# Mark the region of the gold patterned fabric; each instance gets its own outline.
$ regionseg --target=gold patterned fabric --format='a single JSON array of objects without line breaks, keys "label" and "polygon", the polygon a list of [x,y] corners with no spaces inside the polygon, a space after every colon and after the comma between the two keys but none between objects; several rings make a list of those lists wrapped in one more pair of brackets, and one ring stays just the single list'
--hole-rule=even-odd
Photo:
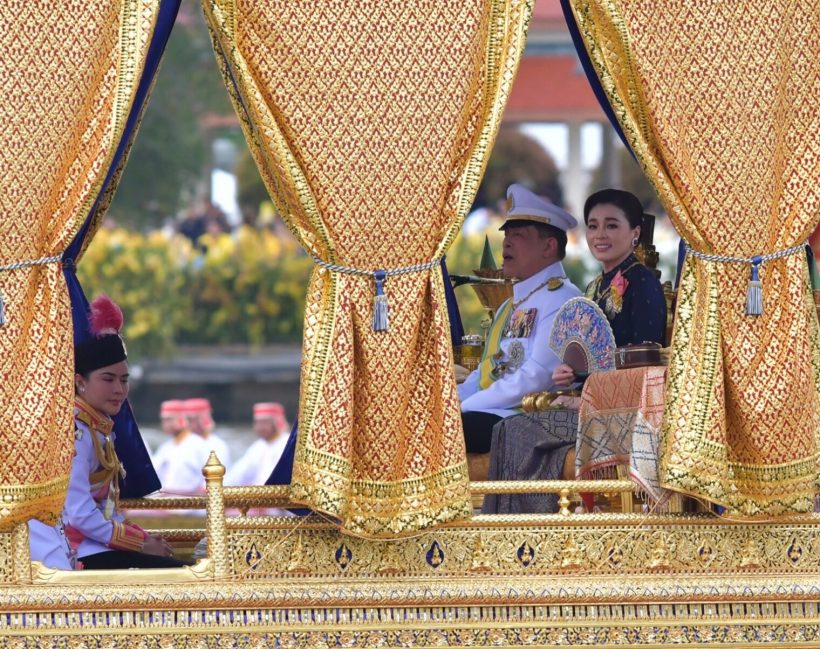
[{"label": "gold patterned fabric", "polygon": [[[323,261],[365,271],[399,268],[438,260],[452,242],[475,195],[523,47],[532,3],[519,0],[441,0],[421,4],[397,0],[305,3],[286,0],[251,2],[203,0],[217,55],[260,172],[281,214],[307,251]],[[389,331],[372,331],[373,278],[333,272],[316,267],[307,292],[298,440],[292,480],[292,499],[336,517],[348,532],[371,536],[394,536],[471,515],[458,397],[453,380],[448,318],[439,268],[388,278]]]},{"label": "gold patterned fabric", "polygon": [[666,366],[647,366],[591,374],[584,385],[578,417],[578,431],[576,449],[576,479],[607,478],[618,476],[612,469],[620,465],[628,467],[629,478],[638,485],[640,491],[655,507],[664,505],[672,494],[660,487],[659,470],[659,440],[665,400]]},{"label": "gold patterned fabric", "polygon": [[[3,177],[0,199],[0,266],[58,256],[66,249],[93,207],[121,137],[141,74],[159,5],[156,0],[89,0],[85,2],[32,2],[28,0],[6,0],[0,4],[0,165]],[[0,529],[35,516],[47,518],[61,511],[73,449],[73,347],[70,302],[60,265],[53,262],[10,270],[0,270],[0,288],[6,308],[7,323],[0,328],[0,457]]]},{"label": "gold patterned fabric", "polygon": [[[816,0],[773,0],[766,2],[716,2],[681,0],[570,0],[574,17],[595,70],[630,145],[684,240],[697,252],[745,258],[777,252],[805,242],[820,218],[820,3]],[[763,315],[745,316],[746,287],[751,274],[749,264],[706,261],[689,256],[682,271],[662,436],[662,480],[666,486],[725,505],[731,515],[748,516],[810,511],[818,475],[818,436],[820,432],[820,340],[809,289],[805,254],[799,253],[762,265]]]}]

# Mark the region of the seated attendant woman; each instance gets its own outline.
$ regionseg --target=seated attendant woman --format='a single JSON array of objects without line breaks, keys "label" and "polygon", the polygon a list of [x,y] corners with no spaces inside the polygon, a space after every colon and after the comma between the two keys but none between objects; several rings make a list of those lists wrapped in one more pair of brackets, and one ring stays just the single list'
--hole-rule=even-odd
[{"label": "seated attendant woman", "polygon": [[[605,189],[590,195],[584,206],[587,244],[592,254],[602,265],[602,273],[587,287],[586,296],[597,303],[610,320],[617,346],[648,342],[665,343],[666,303],[660,283],[652,271],[642,264],[635,255],[635,249],[639,243],[643,213],[641,202],[631,193],[615,189]],[[490,480],[561,479],[566,473],[573,474],[578,421],[577,417],[578,399],[561,397],[562,408],[513,416],[503,420],[493,431],[490,473]],[[527,495],[492,495],[485,498],[484,513],[513,513],[556,511],[558,498],[553,494]],[[577,380],[571,367],[560,363],[552,373],[553,382],[560,387],[568,387]]]},{"label": "seated attendant woman", "polygon": [[112,418],[119,412],[128,394],[129,371],[125,346],[119,334],[123,319],[119,307],[105,296],[99,296],[91,305],[91,337],[75,348],[75,455],[72,461],[68,490],[62,518],[71,547],[86,569],[141,568],[179,567],[186,564],[173,558],[170,545],[159,536],[152,535],[126,520],[118,510],[119,482],[124,474],[114,446],[115,435]]}]

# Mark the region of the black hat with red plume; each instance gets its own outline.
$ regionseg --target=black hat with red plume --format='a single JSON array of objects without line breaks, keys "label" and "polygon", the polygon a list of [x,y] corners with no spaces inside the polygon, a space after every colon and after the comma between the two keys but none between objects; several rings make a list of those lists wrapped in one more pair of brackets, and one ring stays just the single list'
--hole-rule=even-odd
[{"label": "black hat with red plume", "polygon": [[127,359],[126,349],[120,334],[123,324],[123,314],[118,305],[105,295],[99,295],[90,305],[89,321],[91,337],[76,346],[75,351],[75,373],[86,375],[92,371],[118,363]]}]

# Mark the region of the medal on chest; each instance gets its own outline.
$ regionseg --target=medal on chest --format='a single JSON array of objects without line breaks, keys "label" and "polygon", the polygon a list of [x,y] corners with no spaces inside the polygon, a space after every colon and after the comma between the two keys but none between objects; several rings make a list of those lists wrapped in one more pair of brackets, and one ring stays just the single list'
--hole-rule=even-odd
[{"label": "medal on chest", "polygon": [[505,338],[527,338],[532,334],[535,324],[537,313],[537,308],[519,309],[511,317],[504,334]]},{"label": "medal on chest", "polygon": [[494,356],[495,365],[492,371],[493,377],[497,379],[506,374],[515,372],[520,368],[524,361],[525,353],[524,346],[520,340],[513,340],[507,348],[507,352],[501,351],[497,352]]}]

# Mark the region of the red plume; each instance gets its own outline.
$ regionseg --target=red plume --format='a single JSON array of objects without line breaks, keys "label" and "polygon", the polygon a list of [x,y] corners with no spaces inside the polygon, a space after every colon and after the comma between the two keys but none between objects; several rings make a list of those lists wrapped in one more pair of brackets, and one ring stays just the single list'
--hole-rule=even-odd
[{"label": "red plume", "polygon": [[102,294],[93,300],[90,306],[90,330],[93,336],[100,336],[108,334],[118,334],[122,328],[123,324],[123,315],[119,306],[115,303],[105,294]]}]

